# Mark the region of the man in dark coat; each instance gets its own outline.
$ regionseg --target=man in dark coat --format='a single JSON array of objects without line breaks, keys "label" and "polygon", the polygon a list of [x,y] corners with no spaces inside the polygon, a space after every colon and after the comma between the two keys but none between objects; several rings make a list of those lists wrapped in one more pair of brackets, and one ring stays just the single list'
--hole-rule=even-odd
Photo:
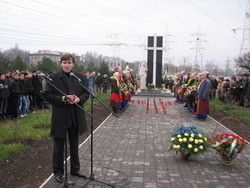
[{"label": "man in dark coat", "polygon": [[104,74],[103,77],[103,83],[102,81],[103,89],[103,93],[107,93],[108,86],[109,80],[108,76],[106,75],[108,74]]},{"label": "man in dark coat", "polygon": [[8,115],[10,115],[11,120],[15,120],[18,116],[18,105],[20,89],[19,86],[19,74],[15,72],[12,74],[12,78],[10,82],[9,83],[9,87],[10,95],[8,99],[8,103],[7,110]]},{"label": "man in dark coat", "polygon": [[212,99],[215,99],[215,95],[218,84],[218,82],[216,78],[212,76],[210,77],[211,87],[211,95],[210,95]]},{"label": "man in dark coat", "polygon": [[24,73],[20,73],[19,76],[19,103],[18,110],[20,117],[23,117],[27,115],[28,113],[28,106],[27,89],[28,89],[25,84],[26,81]]},{"label": "man in dark coat", "polygon": [[[70,168],[71,175],[81,177],[87,177],[80,173],[80,166],[78,152],[78,136],[82,134],[87,131],[87,126],[84,111],[74,104],[76,103],[81,106],[86,102],[89,97],[88,93],[78,82],[78,80],[70,76],[73,67],[75,62],[74,57],[70,54],[66,54],[61,57],[60,63],[62,71],[50,75],[53,84],[59,89],[67,95],[63,96],[59,90],[55,89],[50,83],[47,83],[51,81],[47,80],[44,96],[47,102],[53,103],[52,104],[51,135],[54,139],[53,162],[53,171],[57,182],[64,182],[62,177],[64,173],[63,163],[64,149],[64,143],[66,136],[67,131],[69,140],[70,148],[70,162],[71,170]],[[73,73],[81,79],[81,83],[86,86],[83,75],[80,73]]]},{"label": "man in dark coat", "polygon": [[7,104],[10,93],[8,86],[8,82],[6,78],[4,73],[0,73],[0,121],[4,121],[6,117]]},{"label": "man in dark coat", "polygon": [[33,88],[32,97],[33,100],[32,100],[30,105],[33,109],[34,110],[41,106],[42,99],[41,99],[42,83],[40,77],[38,75],[37,71],[33,71],[31,79],[32,84]]},{"label": "man in dark coat", "polygon": [[36,109],[32,108],[31,108],[30,104],[33,103],[33,99],[32,95],[34,91],[34,88],[33,87],[31,77],[32,79],[32,73],[28,72],[26,72],[25,75],[25,86],[27,89],[27,103],[28,105],[26,111],[27,109],[26,114],[30,112],[30,111],[32,112]]},{"label": "man in dark coat", "polygon": [[100,73],[97,73],[97,74],[96,78],[94,82],[96,89],[96,93],[101,93],[102,86],[103,82],[103,78]]},{"label": "man in dark coat", "polygon": [[197,118],[200,120],[204,121],[209,113],[209,96],[211,88],[211,84],[209,79],[207,78],[207,74],[206,72],[202,72],[201,74],[200,72],[201,81],[199,85],[198,86],[197,91],[197,95],[196,97],[198,101],[197,108]]}]

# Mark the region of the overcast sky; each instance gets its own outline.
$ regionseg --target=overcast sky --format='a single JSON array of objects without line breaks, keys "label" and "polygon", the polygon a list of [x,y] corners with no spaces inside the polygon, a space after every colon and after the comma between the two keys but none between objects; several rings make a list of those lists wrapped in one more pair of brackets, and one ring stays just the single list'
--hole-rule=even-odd
[{"label": "overcast sky", "polygon": [[[243,27],[247,0],[55,0],[51,1],[47,0],[0,0],[0,49],[5,50],[12,47],[17,43],[21,49],[28,50],[32,53],[41,50],[50,50],[70,52],[80,54],[90,51],[110,56],[116,55],[129,62],[146,59],[146,53],[143,46],[138,46],[145,44],[147,35],[164,35],[168,32],[170,42],[169,57],[179,64],[183,62],[183,58],[187,58],[188,62],[194,62],[195,51],[191,49],[196,44],[187,41],[192,41],[196,39],[191,34],[196,33],[199,25],[200,31],[204,35],[203,40],[208,41],[202,43],[203,51],[203,62],[212,60],[222,65],[228,57],[232,59],[239,55],[242,37],[242,30],[237,30],[236,34],[232,32],[232,28]],[[117,49],[107,44],[113,44],[116,43],[122,43]]]}]

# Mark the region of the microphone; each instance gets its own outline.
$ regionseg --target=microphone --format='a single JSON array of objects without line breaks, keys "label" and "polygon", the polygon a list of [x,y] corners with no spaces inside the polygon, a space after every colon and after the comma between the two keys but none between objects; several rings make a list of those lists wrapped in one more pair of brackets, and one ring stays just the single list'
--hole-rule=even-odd
[{"label": "microphone", "polygon": [[81,82],[81,79],[78,77],[72,72],[70,72],[70,76],[74,77],[76,79],[80,82]]},{"label": "microphone", "polygon": [[49,81],[53,81],[51,78],[43,73],[40,73],[39,76],[49,80]]}]

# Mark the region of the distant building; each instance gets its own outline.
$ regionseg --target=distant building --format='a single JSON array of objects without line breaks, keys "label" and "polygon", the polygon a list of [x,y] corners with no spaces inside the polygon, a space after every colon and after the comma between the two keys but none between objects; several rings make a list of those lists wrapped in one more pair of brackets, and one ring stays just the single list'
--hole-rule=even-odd
[{"label": "distant building", "polygon": [[[39,63],[37,62],[43,61],[41,60],[45,57],[51,58],[50,59],[53,61],[57,63],[59,63],[60,59],[62,55],[68,53],[68,52],[51,51],[49,50],[39,50],[38,52],[30,54],[29,57],[30,66],[31,65],[36,65]],[[80,60],[80,56],[75,56],[76,62],[79,62]]]}]

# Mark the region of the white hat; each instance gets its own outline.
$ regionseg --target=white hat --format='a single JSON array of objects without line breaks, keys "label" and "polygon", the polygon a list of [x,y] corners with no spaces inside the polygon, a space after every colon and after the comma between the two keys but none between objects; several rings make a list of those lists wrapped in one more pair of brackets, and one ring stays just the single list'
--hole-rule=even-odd
[{"label": "white hat", "polygon": [[204,71],[200,73],[199,72],[198,76],[202,75],[206,75],[206,77],[209,73],[206,71]]},{"label": "white hat", "polygon": [[118,77],[119,76],[119,72],[115,72],[113,75],[114,77]]}]

